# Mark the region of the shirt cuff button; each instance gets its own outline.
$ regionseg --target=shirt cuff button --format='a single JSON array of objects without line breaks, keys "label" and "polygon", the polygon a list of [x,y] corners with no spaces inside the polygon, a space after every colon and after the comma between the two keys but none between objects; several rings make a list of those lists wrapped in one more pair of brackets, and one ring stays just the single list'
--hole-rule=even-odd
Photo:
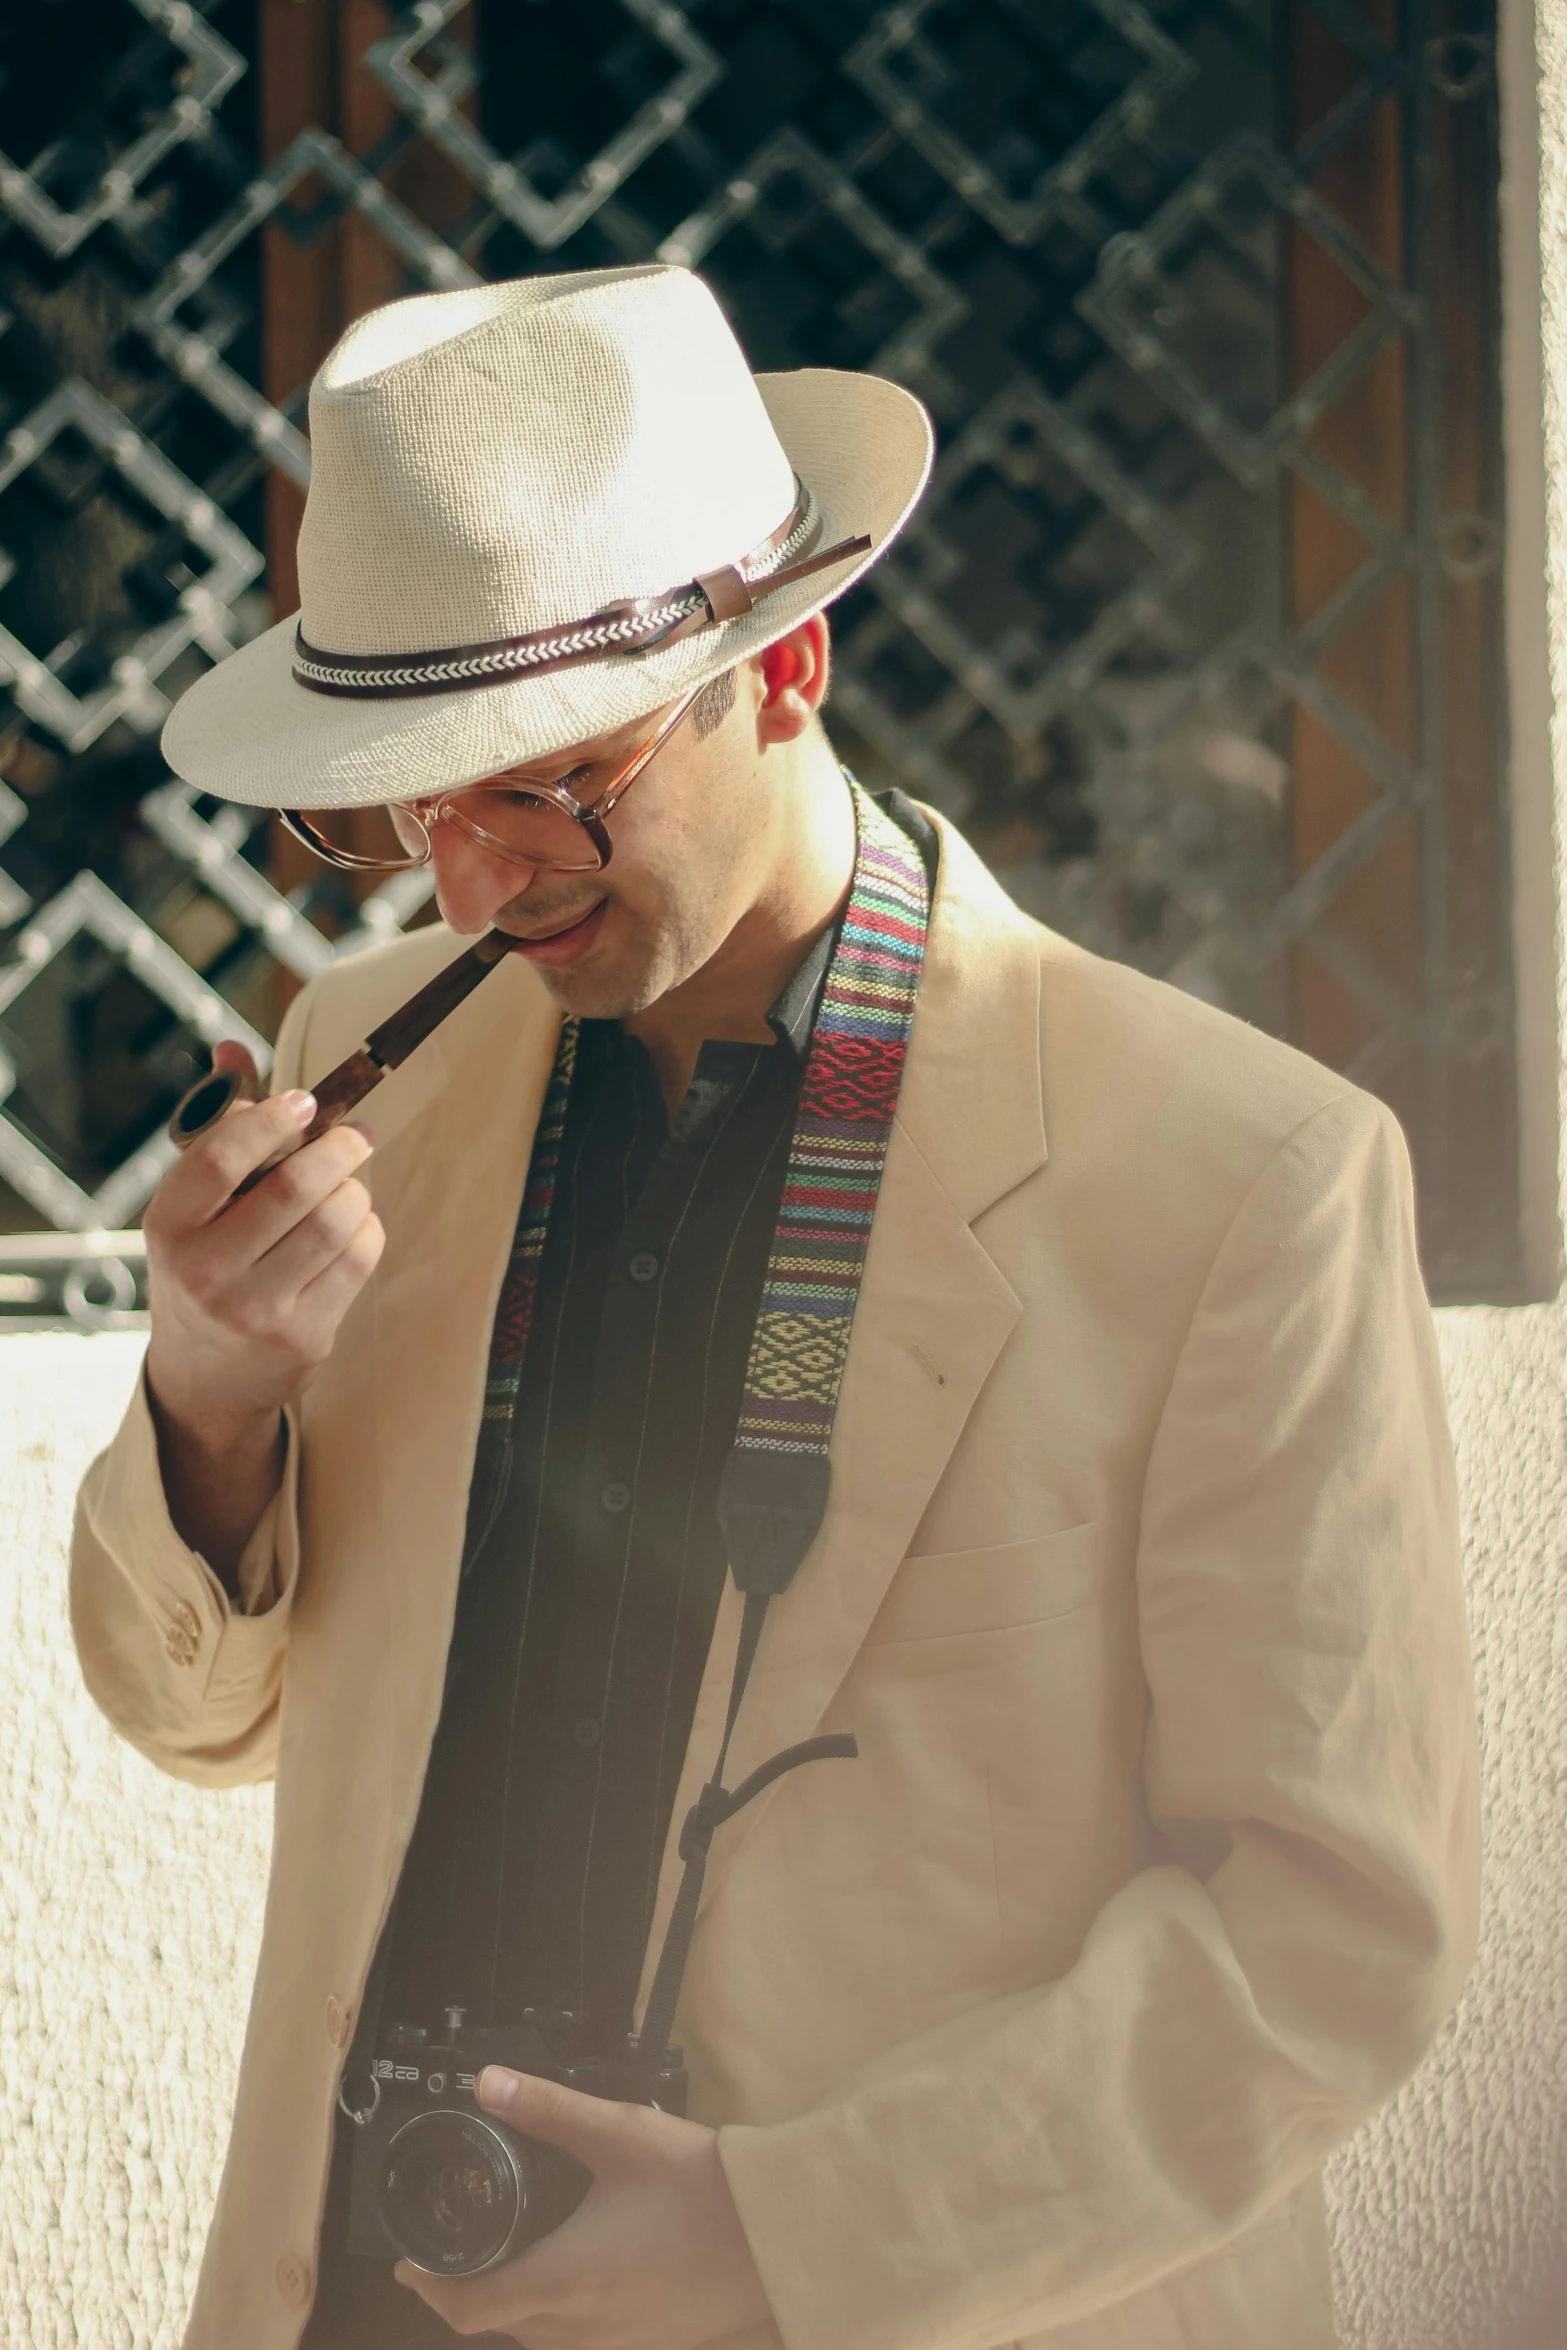
[{"label": "shirt cuff button", "polygon": [[294,2307],[303,2307],[310,2297],[312,2285],[311,2265],[301,2255],[286,2253],[278,2258],[275,2269],[275,2279],[278,2291],[284,2300]]}]

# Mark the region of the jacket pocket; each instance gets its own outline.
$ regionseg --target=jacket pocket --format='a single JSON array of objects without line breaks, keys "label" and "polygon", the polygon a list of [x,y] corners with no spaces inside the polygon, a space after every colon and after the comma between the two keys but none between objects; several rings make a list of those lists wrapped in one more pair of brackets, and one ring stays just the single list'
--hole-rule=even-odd
[{"label": "jacket pocket", "polygon": [[1093,1597],[1098,1575],[1099,1526],[1092,1522],[1010,1544],[905,1558],[867,1637],[866,1646],[1007,1629],[1071,1613]]}]

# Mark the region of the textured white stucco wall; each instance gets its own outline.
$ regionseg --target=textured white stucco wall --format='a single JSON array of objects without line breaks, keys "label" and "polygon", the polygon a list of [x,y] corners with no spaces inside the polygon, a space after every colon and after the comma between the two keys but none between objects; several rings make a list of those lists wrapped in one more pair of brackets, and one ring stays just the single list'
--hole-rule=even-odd
[{"label": "textured white stucco wall", "polygon": [[[1460,1468],[1483,1755],[1486,1844],[1484,1925],[1479,1959],[1456,2014],[1418,2075],[1332,2166],[1341,2329],[1354,2350],[1563,2350],[1567,2343],[1567,1379],[1567,1293],[1542,1306],[1441,1315],[1441,1343]],[[1541,0],[1533,32],[1539,59],[1539,252],[1543,355],[1546,611],[1551,695],[1557,937],[1567,928],[1567,466],[1567,0]],[[1502,0],[1504,136],[1512,134],[1514,169],[1530,133],[1528,0]],[[1514,665],[1515,755],[1526,761],[1543,681]],[[1528,443],[1515,418],[1509,451],[1515,496],[1533,494]],[[1527,339],[1533,320],[1521,314],[1528,271],[1513,268],[1511,335]],[[1531,583],[1513,572],[1514,655],[1534,634],[1515,624]],[[1567,1039],[1567,974],[1557,962],[1555,1036]],[[1519,859],[1540,858],[1547,845],[1520,813]],[[1510,355],[1514,396],[1536,357],[1515,338]],[[1549,947],[1524,910],[1537,979]],[[1533,193],[1514,184],[1512,235],[1518,230]],[[1532,537],[1530,515],[1513,504],[1514,544]],[[1567,1070],[1558,1071],[1559,1131],[1567,1134]],[[1522,896],[1539,913],[1538,870],[1525,872]],[[1567,1153],[1556,1186],[1567,1222]],[[1536,1061],[1533,1083],[1551,1081]]]},{"label": "textured white stucco wall", "polygon": [[0,1343],[0,2343],[4,2350],[162,2350],[178,2342],[219,2173],[259,1930],[270,1834],[270,1790],[202,1794],[167,1780],[111,1734],[82,1689],[68,1632],[64,1562],[75,1487],[88,1460],[115,1426],[140,1364],[141,1340],[117,1336],[15,1336]]},{"label": "textured white stucco wall", "polygon": [[[214,2193],[259,1926],[269,1835],[267,1794],[202,1795],[163,1779],[111,1737],[79,1687],[65,1622],[64,1557],[72,1494],[83,1465],[112,1428],[140,1361],[134,1338],[21,1337],[0,1345],[0,2343],[4,2350],[161,2350],[177,2342]],[[1440,1335],[1460,1463],[1485,1765],[1487,1876],[1483,1952],[1459,2009],[1420,2073],[1331,2170],[1343,2337],[1350,2350],[1564,2350],[1567,2331],[1567,1299],[1539,1307],[1444,1314]],[[1542,199],[1552,663],[1557,709],[1567,709],[1567,0],[1548,0],[1542,15]],[[1557,733],[1558,839],[1567,834],[1567,745]]]},{"label": "textured white stucco wall", "polygon": [[1458,2009],[1428,2060],[1398,2099],[1345,2149],[1330,2170],[1341,2334],[1354,2350],[1563,2350],[1567,2342],[1567,1549],[1567,1415],[1562,1392],[1567,1312],[1552,1308],[1442,1315],[1441,1339],[1463,1491],[1466,1555],[1482,1734],[1486,1836],[1485,1901],[1481,1953]]}]

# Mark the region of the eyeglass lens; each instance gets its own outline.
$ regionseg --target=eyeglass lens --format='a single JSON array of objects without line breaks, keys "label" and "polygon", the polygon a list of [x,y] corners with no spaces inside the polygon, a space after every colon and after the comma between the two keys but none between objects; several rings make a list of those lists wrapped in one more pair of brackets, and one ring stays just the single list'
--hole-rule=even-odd
[{"label": "eyeglass lens", "polygon": [[497,783],[456,794],[443,802],[438,816],[432,803],[420,813],[400,806],[311,811],[311,824],[331,850],[392,867],[421,862],[427,853],[430,836],[442,824],[452,824],[471,839],[517,861],[560,869],[596,869],[600,861],[590,834],[557,804]]},{"label": "eyeglass lens", "polygon": [[[559,870],[600,870],[610,853],[601,821],[583,822],[548,794],[498,778],[423,804],[408,803],[351,811],[323,811],[309,819],[302,835],[320,852],[349,868],[403,868],[425,862],[436,826],[449,823],[501,859]],[[607,812],[690,711],[702,687],[689,687],[627,761],[592,760],[564,780],[562,788],[582,806]]]}]

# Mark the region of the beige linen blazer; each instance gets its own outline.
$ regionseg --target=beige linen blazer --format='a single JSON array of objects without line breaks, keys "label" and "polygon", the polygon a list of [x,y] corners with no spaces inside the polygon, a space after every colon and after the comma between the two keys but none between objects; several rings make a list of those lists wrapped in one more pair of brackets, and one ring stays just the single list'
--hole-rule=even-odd
[{"label": "beige linen blazer", "polygon": [[[1466,1974],[1477,1926],[1476,1758],[1451,1456],[1400,1132],[1384,1108],[1316,1064],[1170,988],[1084,953],[1024,918],[948,827],[914,1034],[841,1397],[828,1517],[790,1592],[773,1606],[733,1752],[732,1776],[820,1729],[853,1729],[861,1759],[787,1777],[717,1836],[679,2018],[696,2116],[722,2124],[721,2151],[787,2349],[1323,2350],[1334,2338],[1319,2172],[1324,2157],[1413,2067]],[[186,2339],[190,2350],[289,2350],[309,2307],[338,2072],[413,1819],[441,1696],[489,1334],[559,1017],[532,972],[513,959],[367,1105],[386,1255],[294,1417],[287,1484],[246,1554],[239,1609],[169,1525],[144,1399],[85,1480],[73,1561],[74,1622],[86,1681],[112,1724],[161,1767],[208,1788],[277,1777],[273,1874],[228,2158]],[[303,993],[280,1040],[278,1084],[317,1077],[455,948],[435,929],[347,961]],[[677,1824],[714,1758],[738,1624],[732,1588],[721,1609],[674,1815]],[[678,1869],[669,1853],[650,1945],[657,1952]]]}]

